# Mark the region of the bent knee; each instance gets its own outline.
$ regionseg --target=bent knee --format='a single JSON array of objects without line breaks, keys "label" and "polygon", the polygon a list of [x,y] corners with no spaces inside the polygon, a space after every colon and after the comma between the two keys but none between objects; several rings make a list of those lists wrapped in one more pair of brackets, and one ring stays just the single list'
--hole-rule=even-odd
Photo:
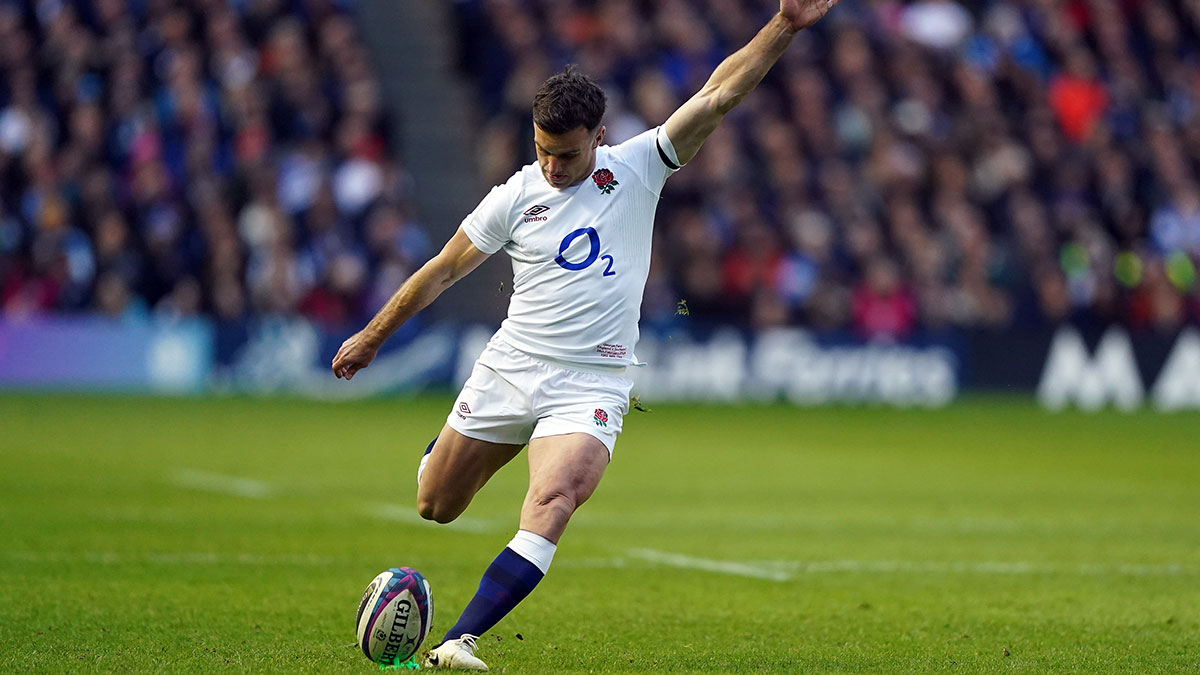
[{"label": "bent knee", "polygon": [[577,509],[580,503],[575,497],[564,492],[558,491],[550,491],[542,493],[534,493],[529,496],[529,500],[532,507],[539,510],[562,511],[569,515]]},{"label": "bent knee", "polygon": [[419,515],[424,519],[433,521],[442,524],[448,524],[457,518],[464,509],[461,505],[455,504],[431,495],[418,497],[418,503],[417,507]]}]

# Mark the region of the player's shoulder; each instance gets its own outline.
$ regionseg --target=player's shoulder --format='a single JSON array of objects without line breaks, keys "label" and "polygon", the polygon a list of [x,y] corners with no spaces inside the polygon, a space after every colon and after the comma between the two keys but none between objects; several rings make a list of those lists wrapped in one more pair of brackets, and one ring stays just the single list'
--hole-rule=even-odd
[{"label": "player's shoulder", "polygon": [[538,186],[543,179],[540,168],[536,161],[525,165],[518,170],[509,180],[514,187],[523,191],[528,189],[531,186]]},{"label": "player's shoulder", "polygon": [[536,185],[535,180],[540,178],[536,162],[522,167],[512,174],[505,182],[495,185],[491,190],[487,198],[495,202],[501,202],[511,206],[519,202],[529,189],[530,185]]},{"label": "player's shoulder", "polygon": [[615,145],[607,146],[607,151],[612,158],[619,161],[633,161],[642,156],[649,150],[654,149],[658,128],[654,127],[644,131]]},{"label": "player's shoulder", "polygon": [[509,195],[515,203],[519,202],[531,193],[536,191],[545,183],[537,162],[532,162],[523,166],[514,173],[502,187]]},{"label": "player's shoulder", "polygon": [[637,134],[618,144],[611,146],[607,146],[606,161],[615,172],[619,166],[622,173],[635,175],[641,184],[657,197],[666,179],[678,168],[667,162],[667,155],[659,145],[659,136],[662,127],[654,127]]}]

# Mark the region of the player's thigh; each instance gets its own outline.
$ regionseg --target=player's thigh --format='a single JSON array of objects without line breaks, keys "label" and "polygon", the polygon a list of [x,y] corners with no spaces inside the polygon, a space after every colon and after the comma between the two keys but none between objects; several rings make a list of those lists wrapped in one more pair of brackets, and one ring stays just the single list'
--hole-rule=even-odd
[{"label": "player's thigh", "polygon": [[592,434],[576,432],[535,438],[530,441],[528,455],[530,478],[527,506],[535,508],[540,504],[562,497],[567,498],[573,507],[578,507],[592,495],[604,474],[610,458],[608,447]]},{"label": "player's thigh", "polygon": [[542,381],[534,396],[537,423],[531,434],[533,440],[543,437],[565,437],[577,434],[597,440],[605,446],[610,458],[622,429],[624,416],[628,411],[632,380],[622,375],[611,375],[583,372],[560,368]]},{"label": "player's thigh", "polygon": [[426,501],[432,498],[464,498],[468,500],[487,482],[493,474],[517,455],[524,446],[520,444],[503,444],[468,437],[447,424],[440,433],[421,475],[418,492],[418,501]]}]

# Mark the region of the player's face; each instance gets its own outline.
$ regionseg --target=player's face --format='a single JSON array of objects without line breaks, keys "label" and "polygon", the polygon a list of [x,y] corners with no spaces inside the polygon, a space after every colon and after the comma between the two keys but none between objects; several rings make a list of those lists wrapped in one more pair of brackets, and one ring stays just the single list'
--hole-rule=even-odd
[{"label": "player's face", "polygon": [[555,189],[563,189],[581,182],[591,174],[594,167],[596,150],[603,138],[606,128],[602,126],[592,132],[582,126],[562,134],[550,134],[534,124],[534,138],[539,166],[546,181]]}]

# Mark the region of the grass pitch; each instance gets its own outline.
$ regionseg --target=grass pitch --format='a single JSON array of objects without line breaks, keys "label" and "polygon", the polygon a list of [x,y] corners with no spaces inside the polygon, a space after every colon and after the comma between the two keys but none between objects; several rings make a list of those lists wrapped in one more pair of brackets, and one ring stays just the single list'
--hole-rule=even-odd
[{"label": "grass pitch", "polygon": [[[629,415],[607,478],[567,531],[551,572],[530,598],[481,641],[481,656],[499,672],[1195,672],[1200,669],[1200,418],[1194,415],[1046,413],[1015,400],[973,399],[942,411],[834,408],[664,406]],[[459,522],[445,528],[424,523],[414,513],[416,460],[445,417],[449,396],[328,404],[285,400],[104,398],[5,395],[0,407],[0,671],[375,671],[353,643],[353,618],[361,592],[373,575],[392,565],[412,565],[430,577],[436,601],[435,638],[452,623],[474,590],[480,573],[514,532],[526,477],[523,455],[494,478]]]}]

